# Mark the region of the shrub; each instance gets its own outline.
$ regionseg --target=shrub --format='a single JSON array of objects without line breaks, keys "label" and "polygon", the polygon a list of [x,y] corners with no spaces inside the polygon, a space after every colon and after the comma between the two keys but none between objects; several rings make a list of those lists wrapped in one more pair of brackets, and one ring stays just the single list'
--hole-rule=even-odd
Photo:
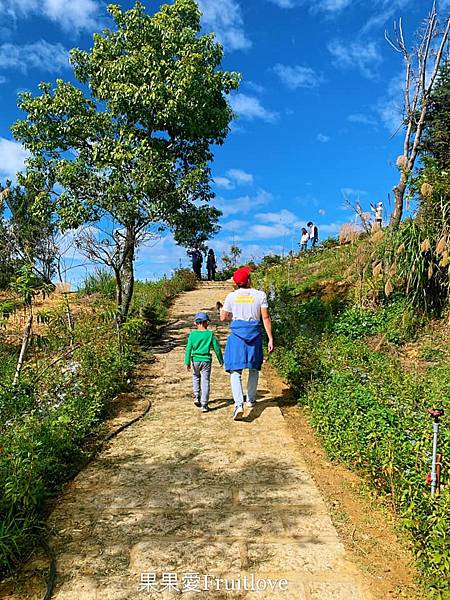
[{"label": "shrub", "polygon": [[376,311],[355,307],[350,307],[340,314],[334,323],[333,328],[334,332],[339,335],[344,335],[353,339],[357,339],[368,335],[372,335],[383,330],[384,326],[384,311]]},{"label": "shrub", "polygon": [[100,268],[96,268],[93,273],[88,274],[85,278],[79,290],[79,294],[82,296],[87,295],[99,294],[108,299],[114,299],[116,295],[116,287],[114,275],[109,270]]},{"label": "shrub", "polygon": [[271,357],[271,362],[279,371],[285,381],[290,384],[299,391],[304,390],[313,377],[317,375],[320,367],[320,360],[316,349],[312,343],[310,338],[301,335],[296,337],[294,341],[288,349],[284,348],[275,348],[273,355]]}]

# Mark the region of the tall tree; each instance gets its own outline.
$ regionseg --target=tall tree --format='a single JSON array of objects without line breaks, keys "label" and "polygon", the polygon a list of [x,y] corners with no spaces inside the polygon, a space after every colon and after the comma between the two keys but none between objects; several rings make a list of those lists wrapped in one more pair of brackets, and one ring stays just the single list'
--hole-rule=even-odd
[{"label": "tall tree", "polygon": [[435,159],[437,165],[442,169],[448,169],[450,166],[450,62],[448,59],[439,70],[435,85],[430,96],[429,108],[425,122],[425,126],[423,140],[420,150],[421,154],[429,156]]},{"label": "tall tree", "polygon": [[385,37],[392,47],[403,56],[405,67],[404,102],[404,128],[403,153],[397,158],[397,166],[400,172],[398,184],[393,188],[395,199],[394,209],[391,216],[390,225],[395,228],[399,226],[403,214],[405,193],[407,188],[409,178],[412,173],[419,152],[427,114],[430,106],[430,98],[444,53],[447,48],[450,28],[450,15],[441,28],[439,24],[436,5],[434,1],[432,8],[425,21],[423,29],[420,33],[418,45],[411,52],[407,47],[404,37],[401,19],[395,27],[395,37],[393,41],[386,32]]},{"label": "tall tree", "polygon": [[213,233],[218,216],[216,212],[209,212],[209,223],[204,221],[206,203],[212,198],[209,163],[213,157],[210,145],[224,143],[233,114],[225,96],[238,87],[239,75],[219,69],[224,51],[211,34],[200,36],[200,12],[194,0],[176,0],[172,5],[165,5],[154,15],[146,14],[140,2],[124,13],[116,4],[108,7],[117,27],[95,35],[92,51],[71,50],[75,77],[86,86],[82,89],[58,79],[55,86],[40,84],[41,96],[33,96],[29,91],[20,95],[19,105],[28,115],[13,126],[13,134],[32,153],[22,182],[36,187],[37,205],[45,209],[51,202],[63,228],[73,228],[108,217],[118,223],[120,229],[119,244],[122,289],[120,310],[122,318],[126,320],[133,292],[136,244],[146,230],[153,225],[172,228],[181,239],[184,223],[194,223],[197,215],[204,228]]},{"label": "tall tree", "polygon": [[0,186],[0,262],[1,280],[0,287],[8,287],[12,275],[16,270],[25,265],[29,268],[45,283],[49,284],[55,272],[58,253],[58,249],[56,241],[57,231],[49,211],[45,216],[42,212],[38,215],[33,212],[34,198],[26,189],[16,186],[12,186],[8,180],[5,187]]},{"label": "tall tree", "polygon": [[14,247],[14,251],[20,262],[27,265],[46,283],[51,283],[52,278],[56,271],[56,263],[58,255],[57,236],[57,229],[50,211],[38,214],[34,213],[34,195],[27,190],[18,186],[13,186],[6,199],[6,204],[9,210],[9,228]]}]

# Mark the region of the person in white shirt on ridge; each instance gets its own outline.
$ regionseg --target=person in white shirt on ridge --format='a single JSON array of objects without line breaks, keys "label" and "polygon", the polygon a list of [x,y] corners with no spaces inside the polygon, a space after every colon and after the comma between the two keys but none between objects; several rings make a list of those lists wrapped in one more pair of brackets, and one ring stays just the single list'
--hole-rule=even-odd
[{"label": "person in white shirt on ridge", "polygon": [[233,279],[239,289],[227,295],[220,313],[220,321],[230,321],[230,334],[227,340],[225,351],[225,370],[230,373],[231,386],[234,400],[234,408],[233,419],[238,420],[242,419],[244,412],[244,399],[242,385],[242,369],[249,369],[247,396],[247,403],[250,408],[256,405],[256,393],[259,377],[259,373],[263,360],[261,318],[268,337],[268,351],[272,352],[274,348],[271,321],[268,308],[267,296],[263,291],[255,289],[251,286],[251,267],[244,267],[234,272]]}]

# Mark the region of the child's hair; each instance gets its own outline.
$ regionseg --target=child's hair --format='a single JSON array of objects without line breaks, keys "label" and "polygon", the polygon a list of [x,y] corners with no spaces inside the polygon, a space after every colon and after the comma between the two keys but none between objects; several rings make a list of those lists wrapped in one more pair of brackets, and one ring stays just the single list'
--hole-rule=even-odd
[{"label": "child's hair", "polygon": [[301,231],[301,233],[304,234],[302,235],[307,234],[307,232],[306,228],[303,227]]}]

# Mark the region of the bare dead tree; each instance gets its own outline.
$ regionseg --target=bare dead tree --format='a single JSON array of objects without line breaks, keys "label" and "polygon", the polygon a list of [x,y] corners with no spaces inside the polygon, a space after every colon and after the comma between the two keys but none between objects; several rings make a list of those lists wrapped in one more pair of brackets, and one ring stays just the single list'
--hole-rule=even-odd
[{"label": "bare dead tree", "polygon": [[363,211],[358,196],[357,202],[352,202],[346,193],[342,191],[345,206],[351,210],[355,215],[359,221],[361,225],[363,230],[367,233],[371,231],[372,225],[369,213]]},{"label": "bare dead tree", "polygon": [[394,50],[402,55],[405,63],[404,116],[403,125],[405,129],[403,144],[403,154],[397,158],[397,164],[400,174],[399,181],[393,189],[395,200],[394,208],[390,221],[390,225],[395,228],[399,226],[402,217],[404,205],[404,199],[409,176],[412,172],[419,151],[429,104],[430,96],[448,43],[450,26],[450,15],[441,28],[439,24],[435,0],[430,11],[425,20],[417,46],[411,50],[408,50],[404,37],[401,19],[394,23],[394,39],[385,31],[385,38]]},{"label": "bare dead tree", "polygon": [[[77,236],[75,242],[76,246],[84,256],[94,263],[103,265],[110,269],[114,275],[116,286],[116,302],[120,313],[123,313],[124,297],[124,269],[127,258],[127,235],[126,231],[119,228],[113,223],[106,229],[96,226],[95,228],[89,227],[82,230]],[[157,232],[151,231],[145,228],[142,228],[136,231],[136,235],[135,248],[144,245],[152,247],[161,239]],[[128,306],[125,313],[125,315],[128,311]]]}]

